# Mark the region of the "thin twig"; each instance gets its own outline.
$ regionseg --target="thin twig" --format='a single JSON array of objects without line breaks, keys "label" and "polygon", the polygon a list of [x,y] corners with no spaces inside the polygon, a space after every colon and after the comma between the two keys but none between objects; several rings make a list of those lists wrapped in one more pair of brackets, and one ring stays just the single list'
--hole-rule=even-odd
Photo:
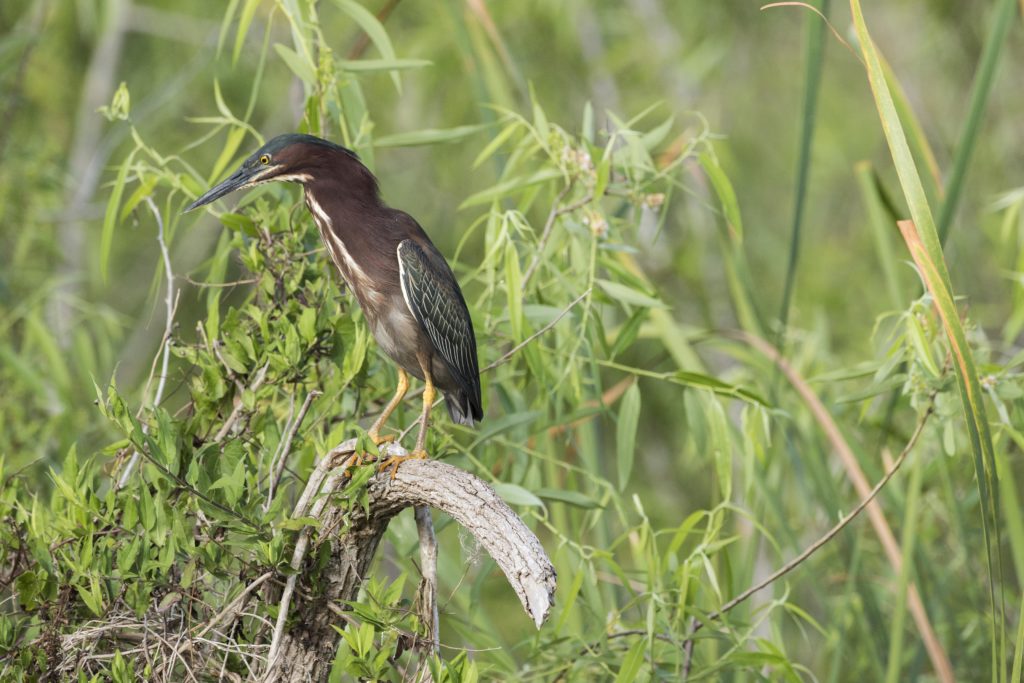
[{"label": "thin twig", "polygon": [[[807,383],[769,343],[758,337],[745,332],[732,332],[725,334],[742,340],[757,349],[778,366],[806,403],[839,454],[856,489],[862,496],[862,502],[847,516],[800,554],[766,579],[745,591],[718,610],[709,614],[702,621],[695,617],[691,618],[687,638],[684,644],[684,664],[681,677],[686,680],[691,667],[695,633],[710,621],[717,619],[730,610],[796,567],[824,545],[865,509],[895,571],[901,571],[902,559],[898,546],[879,506],[870,504],[878,493],[893,476],[917,441],[928,418],[934,410],[934,394],[930,397],[929,406],[919,419],[915,430],[901,453],[886,474],[872,489],[868,490],[866,478],[850,447],[827,410]],[[915,585],[910,583],[907,593],[908,603],[938,676],[942,681],[952,681],[952,672],[948,659],[931,626]]]},{"label": "thin twig", "polygon": [[196,287],[203,288],[219,288],[232,287],[250,284],[254,284],[259,282],[261,278],[254,278],[218,283],[209,283],[195,280],[188,275],[184,275],[183,278],[190,284]]},{"label": "thin twig", "polygon": [[[347,470],[347,466],[332,473],[328,478],[327,473],[336,465],[338,456],[355,450],[356,440],[347,441],[328,452],[319,461],[310,476],[306,486],[293,511],[292,518],[297,519],[307,516],[307,512],[315,516],[329,500],[329,495]],[[278,614],[267,658],[267,679],[269,683],[276,670],[276,661],[279,655],[283,635],[291,600],[310,539],[310,527],[303,527],[295,546],[290,566],[295,571],[288,577],[278,610]],[[310,513],[310,503],[317,494],[323,494],[312,507]],[[326,483],[321,487],[326,477]]]},{"label": "thin twig", "polygon": [[[173,645],[156,630],[152,630],[153,635],[171,652],[171,657],[165,662],[165,666],[169,666],[173,668],[173,663],[176,658],[180,661],[188,674],[190,679],[198,683],[198,679],[187,661],[185,660],[181,643],[182,638],[187,634],[184,630],[178,634],[178,644]],[[186,645],[192,644],[187,641]]]},{"label": "thin twig", "polygon": [[[518,352],[527,345],[550,330],[576,306],[591,293],[592,288],[588,288],[564,309],[550,322],[511,349],[489,365],[480,370],[481,375],[502,365],[507,362]],[[417,420],[405,428],[395,440],[400,443],[413,428],[418,426],[419,422]],[[422,388],[411,392],[407,396],[411,398],[421,394]],[[440,396],[432,405],[432,409],[437,407],[444,399]]]},{"label": "thin twig", "polygon": [[[296,395],[293,391],[289,396],[289,410],[282,436],[277,445],[271,457],[267,474],[263,475],[263,470],[264,464],[262,459],[258,462],[257,479],[258,485],[262,485],[263,481],[271,479],[280,453],[285,441],[284,436],[288,432],[295,417],[296,405]],[[264,504],[269,506],[269,501]]]},{"label": "thin twig", "polygon": [[830,541],[857,517],[873,500],[899,469],[918,440],[930,416],[934,410],[934,406],[930,404],[926,411],[922,414],[912,435],[892,466],[854,510],[796,556],[766,578],[747,589],[726,603],[719,609],[708,614],[703,620],[693,619],[687,637],[687,655],[684,661],[684,679],[689,670],[693,636],[710,621],[716,620],[749,598],[754,594],[770,585],[797,567]]},{"label": "thin twig", "polygon": [[[164,266],[167,283],[167,290],[165,298],[166,316],[165,327],[160,347],[163,354],[160,376],[155,396],[151,404],[154,408],[160,405],[165,388],[168,372],[170,351],[169,342],[173,329],[175,307],[174,278],[169,252],[164,236],[164,225],[162,217],[156,205],[151,196],[146,196],[145,201],[153,214],[157,223],[157,239],[160,249]],[[118,480],[117,489],[123,488],[126,484],[140,457],[140,453],[136,449]],[[148,425],[143,425],[143,432],[148,431]]]},{"label": "thin twig", "polygon": [[[542,328],[501,356],[501,357],[480,370],[481,375],[502,365],[507,362],[518,352],[528,344],[549,331],[591,292],[592,288],[588,289],[575,299],[550,322]],[[419,422],[414,422],[400,433],[396,439],[399,443],[413,428],[418,426]],[[407,399],[418,397],[423,393],[423,387],[412,390],[406,395]],[[440,397],[432,404],[432,408],[436,408],[444,399]],[[375,413],[369,413],[362,418],[372,417]]]},{"label": "thin twig", "polygon": [[533,334],[518,344],[499,358],[481,370],[482,374],[500,366],[506,362],[515,354],[527,345],[551,329],[577,305],[587,297],[591,292],[593,288],[588,288],[574,300],[564,309],[549,323]]},{"label": "thin twig", "polygon": [[551,207],[531,262],[523,276],[522,283],[525,291],[525,286],[532,276],[538,266],[541,259],[543,249],[553,229],[554,223],[558,215],[562,200],[566,197],[573,187],[573,183],[569,182],[563,188],[556,197]]},{"label": "thin twig", "polygon": [[[354,617],[351,613],[346,611],[338,605],[332,602],[327,602],[327,609],[347,624],[352,626],[357,629],[364,623]],[[471,648],[443,643],[439,643],[439,647],[448,650],[471,653],[494,652],[502,651],[503,647],[479,648]],[[410,641],[414,641],[417,635],[410,631],[403,629],[390,623],[387,627],[390,631],[395,632]]]},{"label": "thin twig", "polygon": [[[757,336],[742,332],[725,334],[733,336],[755,348],[778,366],[805,403],[833,447],[858,495],[865,498],[870,490],[870,484],[854,452],[828,410],[811,387],[779,353],[771,344]],[[915,582],[909,582],[907,589],[907,599],[908,607],[937,676],[944,683],[952,683],[955,679],[951,663],[931,623]],[[881,507],[876,505],[868,508],[867,513],[873,528],[896,575],[901,575],[903,563],[903,553]]]},{"label": "thin twig", "polygon": [[437,564],[438,548],[430,508],[423,506],[415,506],[414,512],[419,538],[422,577],[418,592],[419,611],[422,621],[428,626],[427,631],[432,650],[436,654],[440,648],[439,629],[439,618],[437,600]]},{"label": "thin twig", "polygon": [[[239,418],[244,408],[244,404],[238,396],[231,414],[214,437],[213,442],[218,443],[224,439],[233,427],[235,423]],[[249,390],[255,393],[262,385],[265,380],[269,365],[269,361],[258,370],[252,384],[250,385]]]},{"label": "thin twig", "polygon": [[556,198],[549,213],[536,247],[534,255],[522,279],[522,287],[524,292],[527,284],[539,267],[544,249],[551,234],[557,217],[574,211],[593,201],[593,194],[589,194],[577,201],[565,206],[561,206],[561,202],[573,188],[573,183],[569,182],[563,189]]},{"label": "thin twig", "polygon": [[298,428],[302,423],[314,399],[322,395],[320,390],[312,390],[307,395],[297,416],[288,424],[286,434],[282,442],[281,451],[276,457],[276,461],[272,463],[272,469],[267,497],[264,506],[264,512],[268,511],[274,496],[275,489],[281,478],[291,448],[292,442]]},{"label": "thin twig", "polygon": [[263,583],[275,574],[272,572],[266,572],[253,581],[233,600],[214,617],[206,623],[203,629],[196,634],[195,638],[200,638],[217,625],[229,615],[233,616],[240,610],[246,599],[251,593]]},{"label": "thin twig", "polygon": [[822,19],[827,27],[840,44],[844,46],[851,55],[858,59],[863,66],[864,63],[863,58],[858,50],[854,50],[852,46],[846,41],[821,10],[806,2],[788,1],[765,4],[759,8],[761,11],[783,7],[798,7],[812,11]]}]

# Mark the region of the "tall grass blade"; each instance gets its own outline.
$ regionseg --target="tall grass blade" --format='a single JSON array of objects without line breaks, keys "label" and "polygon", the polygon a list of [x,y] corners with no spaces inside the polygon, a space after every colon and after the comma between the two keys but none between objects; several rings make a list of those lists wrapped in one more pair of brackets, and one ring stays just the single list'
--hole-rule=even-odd
[{"label": "tall grass blade", "polygon": [[874,171],[870,162],[862,161],[855,164],[855,172],[862,198],[868,213],[868,221],[872,229],[875,244],[884,275],[891,306],[896,310],[903,308],[905,300],[900,282],[896,256],[892,244],[892,225],[880,194]]},{"label": "tall grass blade", "polygon": [[991,606],[992,665],[993,675],[1002,668],[1000,655],[1004,646],[1004,623],[1002,601],[997,612],[996,587],[1002,583],[999,544],[999,524],[994,449],[987,416],[976,368],[953,297],[951,284],[935,223],[915,164],[889,90],[879,58],[866,25],[859,0],[851,0],[851,9],[871,88],[899,179],[913,220],[899,222],[900,230],[923,279],[934,300],[950,345],[974,458],[982,513]]},{"label": "tall grass blade", "polygon": [[909,146],[914,154],[924,165],[927,172],[922,174],[922,180],[928,198],[934,202],[941,202],[944,197],[944,189],[942,185],[941,172],[933,149],[928,141],[919,118],[916,114],[902,85],[883,54],[879,54],[879,59],[894,102],[895,109],[906,131]]},{"label": "tall grass blade", "polygon": [[898,598],[895,605],[890,631],[886,683],[897,683],[900,679],[901,665],[903,658],[903,644],[908,590],[913,580],[914,568],[914,551],[917,532],[922,477],[925,465],[919,457],[913,460],[906,498],[901,544],[903,556],[899,581]]},{"label": "tall grass blade", "polygon": [[[1020,683],[1022,679],[1022,655],[1024,655],[1024,618],[1019,618],[1019,622],[1017,635],[1015,643],[1015,649],[1011,679],[1012,683]],[[1018,614],[1024,616],[1024,591],[1022,591],[1021,604]]]},{"label": "tall grass blade", "polygon": [[[783,353],[786,330],[798,263],[804,210],[811,160],[810,159],[821,79],[827,23],[808,15],[805,48],[805,75],[797,169],[789,252],[779,316],[779,330],[776,345]],[[823,16],[827,17],[830,0],[823,0],[820,10]]]},{"label": "tall grass blade", "polygon": [[939,239],[944,243],[948,235],[951,223],[961,196],[968,166],[973,152],[998,63],[1015,15],[1015,0],[998,0],[990,31],[986,39],[981,61],[972,88],[968,114],[965,120],[951,174],[946,186],[945,199],[940,208],[937,224]]},{"label": "tall grass blade", "polygon": [[742,220],[734,188],[713,154],[704,152],[699,155],[698,160],[709,179],[721,206],[723,217],[719,234],[719,241],[731,298],[737,319],[741,327],[752,334],[763,335],[764,325],[753,298],[752,280],[743,250],[743,231]]}]

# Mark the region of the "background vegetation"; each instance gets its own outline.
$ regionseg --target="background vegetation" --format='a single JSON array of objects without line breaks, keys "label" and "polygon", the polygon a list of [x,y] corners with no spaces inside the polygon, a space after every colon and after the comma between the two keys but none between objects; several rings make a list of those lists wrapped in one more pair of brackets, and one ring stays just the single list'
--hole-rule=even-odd
[{"label": "background vegetation", "polygon": [[[759,10],[759,2],[566,2],[233,0],[229,3],[17,0],[0,4],[0,514],[0,679],[62,674],[88,680],[251,678],[261,667],[281,580],[301,521],[288,517],[315,458],[362,428],[389,395],[395,377],[332,270],[294,188],[272,185],[199,216],[180,209],[268,137],[298,128],[354,147],[380,177],[386,201],[415,215],[454,264],[478,326],[487,418],[475,431],[452,426],[439,413],[430,451],[492,482],[538,532],[560,574],[555,610],[538,633],[486,556],[439,518],[442,645],[434,679],[693,680],[1021,680],[1024,531],[1019,503],[1024,443],[1024,252],[1020,3],[888,2],[817,3],[839,33],[802,8]],[[415,525],[409,512],[393,522],[364,597],[345,620],[334,677],[413,678],[424,652],[395,653],[399,639],[420,627],[410,609],[417,574]],[[802,551],[857,505],[903,453],[907,460],[870,509],[789,575],[718,618],[709,617]],[[270,572],[244,614],[224,625],[210,621],[248,585]],[[192,637],[188,651],[157,636],[171,631]],[[282,459],[288,466],[276,489],[268,475]],[[411,400],[397,420],[407,425],[417,413]]]}]

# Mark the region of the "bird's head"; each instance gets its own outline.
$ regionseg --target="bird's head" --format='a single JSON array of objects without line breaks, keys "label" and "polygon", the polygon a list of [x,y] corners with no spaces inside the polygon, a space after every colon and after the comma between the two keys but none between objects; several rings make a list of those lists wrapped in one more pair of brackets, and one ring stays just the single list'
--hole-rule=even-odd
[{"label": "bird's head", "polygon": [[345,175],[345,171],[359,175],[371,175],[352,151],[323,139],[305,134],[283,134],[270,140],[244,161],[232,175],[206,192],[186,208],[187,212],[210,203],[236,190],[250,188],[260,184],[276,181],[288,181],[306,184],[326,174]]}]

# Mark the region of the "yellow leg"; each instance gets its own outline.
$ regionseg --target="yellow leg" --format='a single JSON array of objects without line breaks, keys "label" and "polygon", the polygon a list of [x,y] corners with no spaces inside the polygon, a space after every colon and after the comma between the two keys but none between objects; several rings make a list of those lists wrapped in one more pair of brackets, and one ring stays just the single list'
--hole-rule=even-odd
[{"label": "yellow leg", "polygon": [[431,409],[437,393],[429,371],[424,367],[425,386],[423,394],[423,406],[420,418],[420,428],[414,450],[407,455],[391,456],[380,465],[381,472],[390,467],[391,471],[391,479],[395,478],[399,465],[403,462],[410,459],[424,459],[428,457],[424,447]]},{"label": "yellow leg", "polygon": [[427,456],[424,449],[430,414],[436,395],[436,390],[433,384],[431,376],[429,372],[425,372],[425,387],[423,395],[423,405],[420,420],[420,427],[415,446],[414,454],[419,453],[421,458],[426,458]]},{"label": "yellow leg", "polygon": [[398,368],[398,383],[396,393],[380,415],[370,428],[367,433],[371,440],[378,446],[383,443],[390,442],[395,439],[395,435],[380,435],[380,430],[405,396],[409,388],[409,379],[407,374],[404,369]]}]

